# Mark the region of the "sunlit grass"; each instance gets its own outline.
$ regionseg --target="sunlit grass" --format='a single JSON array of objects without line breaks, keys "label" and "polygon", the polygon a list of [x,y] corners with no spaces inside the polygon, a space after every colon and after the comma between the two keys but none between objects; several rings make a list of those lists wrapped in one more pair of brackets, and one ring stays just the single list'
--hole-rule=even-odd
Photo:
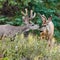
[{"label": "sunlit grass", "polygon": [[24,37],[24,35],[22,34],[20,35],[16,35],[15,39],[13,40],[15,41],[11,41],[10,38],[5,38],[5,40],[0,40],[0,53],[3,54],[3,58],[1,59],[6,60],[25,60],[23,59],[30,60],[28,59],[33,60],[60,60],[60,46],[58,46],[56,42],[53,47],[54,48],[50,48],[48,45],[46,40],[41,40],[37,37],[39,36],[35,36],[31,34],[28,35],[28,37]]}]

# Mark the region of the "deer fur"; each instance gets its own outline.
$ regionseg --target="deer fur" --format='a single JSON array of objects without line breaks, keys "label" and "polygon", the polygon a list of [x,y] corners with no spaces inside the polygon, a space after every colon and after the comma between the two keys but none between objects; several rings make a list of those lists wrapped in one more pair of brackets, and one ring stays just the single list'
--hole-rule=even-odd
[{"label": "deer fur", "polygon": [[27,26],[21,27],[19,25],[19,27],[8,25],[0,25],[0,39],[2,39],[2,37],[12,37],[16,35],[16,33],[20,33],[19,32],[21,33],[23,29],[24,30],[26,27]]},{"label": "deer fur", "polygon": [[52,40],[54,33],[54,25],[52,21],[52,17],[49,17],[47,23],[47,27],[48,33],[49,37],[48,35],[49,40]]}]

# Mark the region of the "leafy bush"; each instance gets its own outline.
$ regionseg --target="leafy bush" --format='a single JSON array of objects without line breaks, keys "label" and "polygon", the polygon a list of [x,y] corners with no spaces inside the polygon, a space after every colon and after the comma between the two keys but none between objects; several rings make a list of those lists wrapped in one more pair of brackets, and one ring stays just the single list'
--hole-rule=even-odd
[{"label": "leafy bush", "polygon": [[3,60],[60,60],[60,46],[59,46],[56,44],[54,44],[53,48],[51,48],[47,45],[47,41],[45,40],[41,40],[36,36],[31,35],[33,34],[29,34],[29,36],[25,38],[23,34],[19,35],[16,35],[15,40],[13,41],[10,40],[10,38],[5,38],[4,40],[0,40],[0,53],[3,54]]}]

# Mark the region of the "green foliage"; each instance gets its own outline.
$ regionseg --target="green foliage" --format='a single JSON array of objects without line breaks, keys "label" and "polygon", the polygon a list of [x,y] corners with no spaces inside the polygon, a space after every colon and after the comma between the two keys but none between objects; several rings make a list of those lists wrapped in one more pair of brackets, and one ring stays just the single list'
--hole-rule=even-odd
[{"label": "green foliage", "polygon": [[19,35],[16,35],[15,40],[13,41],[10,40],[10,38],[6,38],[2,41],[1,39],[0,42],[0,53],[4,54],[3,55],[3,60],[25,60],[23,59],[30,60],[40,60],[38,59],[45,60],[43,59],[50,60],[60,60],[60,50],[59,46],[55,43],[53,47],[52,45],[53,48],[50,48],[48,45],[46,40],[41,40],[36,36],[31,35],[33,34],[28,34],[30,35],[26,38],[25,39],[23,34]]},{"label": "green foliage", "polygon": [[7,20],[8,22],[8,17],[0,16],[0,24],[6,24]]},{"label": "green foliage", "polygon": [[2,16],[0,16],[0,24],[5,24],[16,25],[17,26],[22,24],[23,23],[21,17],[22,16],[17,16],[10,18]]}]

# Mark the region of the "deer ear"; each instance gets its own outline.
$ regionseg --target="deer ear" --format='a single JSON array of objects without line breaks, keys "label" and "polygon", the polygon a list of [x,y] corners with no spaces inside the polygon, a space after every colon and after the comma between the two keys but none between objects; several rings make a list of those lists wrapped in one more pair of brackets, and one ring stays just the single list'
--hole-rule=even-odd
[{"label": "deer ear", "polygon": [[48,21],[51,21],[52,20],[52,16],[51,15],[48,19]]},{"label": "deer ear", "polygon": [[44,22],[45,24],[47,19],[45,15],[41,15],[42,20],[43,24]]},{"label": "deer ear", "polygon": [[46,16],[44,14],[42,15],[41,16],[42,20],[47,20]]}]

